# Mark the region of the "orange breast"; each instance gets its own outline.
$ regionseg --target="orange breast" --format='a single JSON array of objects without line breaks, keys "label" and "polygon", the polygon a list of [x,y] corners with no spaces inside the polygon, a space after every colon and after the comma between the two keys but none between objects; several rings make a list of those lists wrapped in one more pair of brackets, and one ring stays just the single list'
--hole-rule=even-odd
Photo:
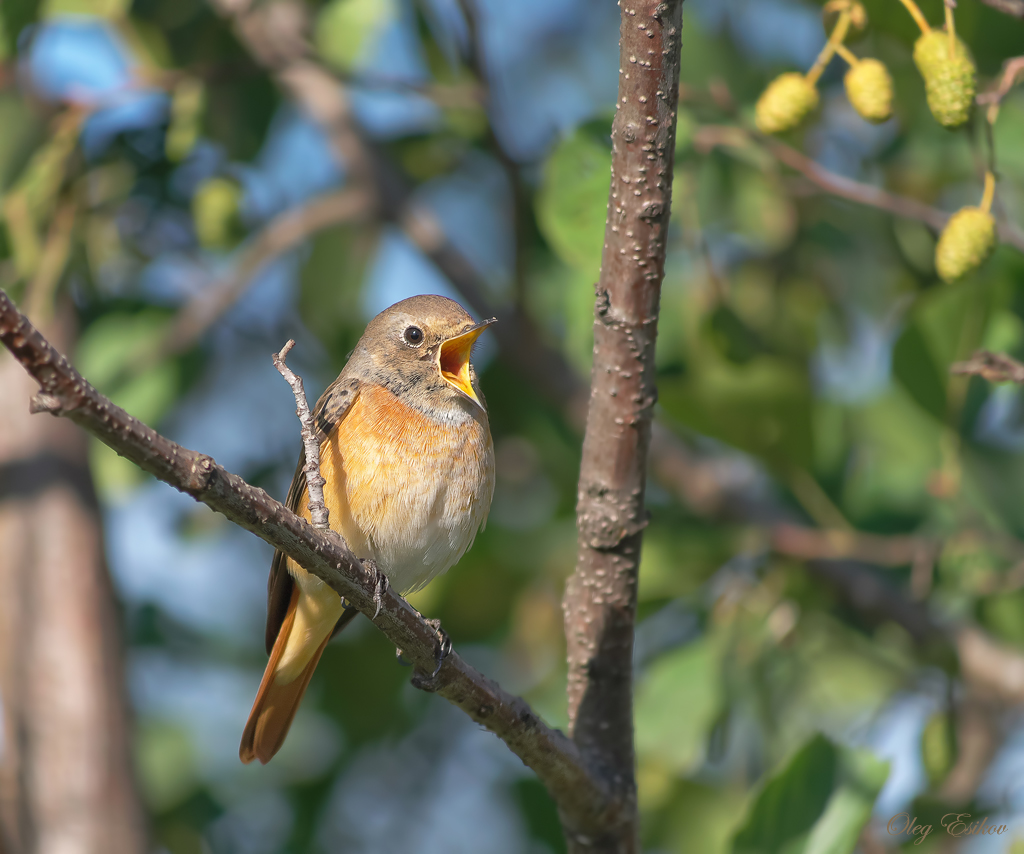
[{"label": "orange breast", "polygon": [[374,559],[396,589],[403,593],[415,590],[459,560],[485,520],[493,492],[493,448],[485,414],[468,410],[455,413],[462,421],[441,421],[428,417],[379,386],[362,387],[350,410],[321,448],[321,471],[326,481],[325,496],[332,528],[340,531],[357,557]]}]

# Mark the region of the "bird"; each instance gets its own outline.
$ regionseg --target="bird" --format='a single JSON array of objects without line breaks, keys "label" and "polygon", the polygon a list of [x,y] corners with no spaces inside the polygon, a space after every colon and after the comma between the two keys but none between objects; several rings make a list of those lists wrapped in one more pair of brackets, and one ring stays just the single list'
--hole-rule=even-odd
[{"label": "bird", "polygon": [[[458,562],[485,524],[494,491],[494,452],[485,402],[471,358],[474,343],[496,319],[476,322],[459,303],[439,295],[419,295],[397,302],[372,319],[336,380],[325,391],[312,412],[320,444],[320,466],[330,523],[357,558],[373,560],[388,585],[402,595],[414,592]],[[266,643],[269,660],[241,739],[239,757],[246,765],[256,759],[265,764],[280,750],[313,672],[329,640],[358,614],[331,588],[278,550],[273,558],[269,580]],[[288,508],[310,519],[303,450],[286,499]]]}]

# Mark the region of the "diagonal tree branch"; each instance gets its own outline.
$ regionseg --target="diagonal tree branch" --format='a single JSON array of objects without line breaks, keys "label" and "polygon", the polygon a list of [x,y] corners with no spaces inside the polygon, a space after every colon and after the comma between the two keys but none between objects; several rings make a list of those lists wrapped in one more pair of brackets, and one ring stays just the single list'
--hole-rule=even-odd
[{"label": "diagonal tree branch", "polygon": [[681,37],[682,1],[622,0],[621,7],[619,92],[612,128],[612,170],[601,272],[597,290],[590,400],[583,446],[577,508],[578,548],[576,570],[567,583],[563,604],[567,645],[570,732],[589,764],[602,770],[627,803],[620,826],[602,838],[569,835],[570,852],[631,852],[639,850],[633,734],[633,647],[641,536],[647,520],[643,502],[654,402],[654,351],[670,209]]},{"label": "diagonal tree branch", "polygon": [[145,368],[163,359],[189,350],[216,321],[239,299],[259,272],[275,259],[298,246],[318,232],[339,224],[363,219],[373,212],[371,195],[357,187],[346,187],[316,197],[305,203],[280,214],[268,222],[241,252],[237,261],[229,272],[184,304],[177,314],[172,325],[154,349],[153,358],[146,363]]},{"label": "diagonal tree branch", "polygon": [[576,745],[558,731],[547,727],[521,698],[514,697],[475,670],[453,651],[432,678],[437,659],[437,633],[406,601],[389,589],[375,603],[376,579],[333,532],[318,530],[263,492],[216,464],[211,457],[180,446],[133,418],[90,386],[14,306],[7,294],[0,290],[0,339],[41,387],[41,392],[32,401],[32,410],[66,417],[151,474],[205,504],[284,552],[339,593],[346,601],[367,615],[417,669],[417,686],[438,693],[502,739],[538,775],[566,817],[584,833],[599,834],[618,823],[624,805],[586,766]]},{"label": "diagonal tree branch", "polygon": [[1024,0],[981,0],[981,2],[988,6],[1010,16],[1024,20]]}]

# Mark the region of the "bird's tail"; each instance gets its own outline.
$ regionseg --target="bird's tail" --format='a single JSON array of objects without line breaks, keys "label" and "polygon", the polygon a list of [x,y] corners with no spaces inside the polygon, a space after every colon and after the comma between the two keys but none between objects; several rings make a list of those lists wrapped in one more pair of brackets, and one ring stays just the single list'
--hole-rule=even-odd
[{"label": "bird's tail", "polygon": [[288,610],[280,629],[242,736],[239,754],[243,763],[249,763],[256,759],[265,764],[277,753],[284,741],[307,686],[326,645],[335,630],[358,612],[343,610],[342,600],[327,587],[323,596],[311,596],[295,584]]}]

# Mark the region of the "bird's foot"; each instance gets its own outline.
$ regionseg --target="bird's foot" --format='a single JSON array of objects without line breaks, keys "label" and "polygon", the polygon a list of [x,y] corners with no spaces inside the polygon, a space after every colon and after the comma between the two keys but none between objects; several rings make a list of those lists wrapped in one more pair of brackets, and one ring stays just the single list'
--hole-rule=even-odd
[{"label": "bird's foot", "polygon": [[415,688],[431,692],[436,691],[440,686],[436,679],[444,661],[452,651],[452,643],[446,632],[441,628],[440,621],[435,619],[425,621],[435,632],[437,639],[437,646],[435,652],[436,667],[429,676],[420,671],[414,672],[411,681]]},{"label": "bird's foot", "polygon": [[387,576],[374,565],[372,569],[374,576],[374,588],[373,599],[375,606],[374,621],[378,617],[383,607],[383,600],[389,588],[389,584]]},{"label": "bird's foot", "polygon": [[447,633],[443,630],[439,619],[425,620],[430,627],[434,629],[438,642],[438,646],[436,652],[436,665],[435,669],[431,675],[432,679],[437,676],[444,661],[452,651],[452,643]]}]

